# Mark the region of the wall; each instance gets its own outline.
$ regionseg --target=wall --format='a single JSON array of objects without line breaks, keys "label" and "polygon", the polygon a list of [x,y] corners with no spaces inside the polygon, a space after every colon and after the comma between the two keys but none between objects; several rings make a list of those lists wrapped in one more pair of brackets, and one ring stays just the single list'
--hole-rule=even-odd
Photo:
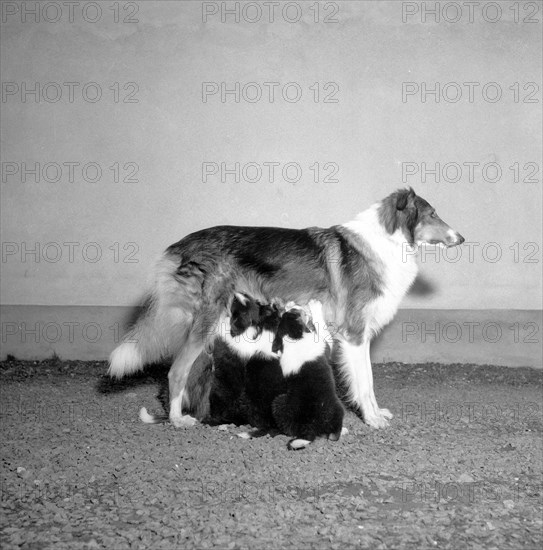
[{"label": "wall", "polygon": [[[461,326],[474,310],[483,322],[491,309],[507,311],[511,323],[520,322],[520,340],[533,330],[517,311],[541,310],[541,90],[529,83],[541,83],[541,4],[535,14],[526,2],[482,3],[470,13],[464,4],[425,2],[283,2],[275,6],[272,23],[267,3],[260,14],[254,3],[238,2],[238,23],[235,2],[83,2],[72,8],[59,2],[42,2],[34,14],[35,2],[2,2],[2,262],[1,303],[17,307],[4,314],[3,347],[16,355],[43,356],[10,323],[18,327],[36,317],[36,307],[130,306],[138,303],[153,261],[165,247],[193,230],[222,223],[301,227],[341,223],[399,186],[410,185],[436,207],[441,216],[469,241],[457,250],[421,257],[421,278],[402,306],[411,310],[427,310],[431,320],[436,311],[455,310],[454,322]],[[541,367],[541,351],[529,352],[527,363]],[[239,183],[234,174],[219,170],[223,161],[227,170],[240,163]],[[497,362],[504,356],[495,345],[487,360]],[[221,87],[234,90],[237,82],[241,93],[221,95]],[[107,353],[104,343],[93,355],[100,359]],[[440,7],[440,21],[427,9]],[[272,179],[267,167],[279,162]],[[425,360],[424,345],[417,359]]]}]

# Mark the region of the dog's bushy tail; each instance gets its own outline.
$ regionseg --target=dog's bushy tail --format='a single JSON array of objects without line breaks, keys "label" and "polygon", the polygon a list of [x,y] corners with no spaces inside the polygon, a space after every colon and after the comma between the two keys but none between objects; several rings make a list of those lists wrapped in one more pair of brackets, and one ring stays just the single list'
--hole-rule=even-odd
[{"label": "dog's bushy tail", "polygon": [[147,364],[160,360],[165,350],[160,334],[157,333],[156,326],[156,320],[157,314],[155,305],[150,296],[144,310],[134,325],[124,337],[122,343],[114,349],[109,358],[110,363],[108,373],[112,378],[121,378],[126,375],[131,374],[140,370]]},{"label": "dog's bushy tail", "polygon": [[175,275],[178,265],[173,257],[165,256],[156,266],[153,288],[146,300],[143,310],[137,321],[123,338],[122,342],[110,355],[110,364],[108,372],[111,377],[120,378],[143,369],[146,364],[153,363],[173,354],[183,345],[192,325],[194,309],[198,307],[198,290],[202,285],[193,277],[180,277]]}]

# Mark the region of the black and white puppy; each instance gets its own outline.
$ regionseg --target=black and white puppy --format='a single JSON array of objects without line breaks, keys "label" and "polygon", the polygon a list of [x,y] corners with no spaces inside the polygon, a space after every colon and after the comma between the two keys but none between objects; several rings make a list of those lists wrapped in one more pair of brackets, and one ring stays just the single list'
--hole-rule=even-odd
[{"label": "black and white puppy", "polygon": [[273,417],[281,431],[295,438],[288,444],[291,449],[303,448],[319,436],[326,436],[332,440],[338,440],[342,433],[344,409],[337,395],[332,369],[326,354],[325,327],[321,303],[311,300],[308,305],[311,312],[311,318],[300,308],[292,308],[283,314],[271,350],[280,354],[280,366],[286,381],[287,391],[275,399],[272,406]]},{"label": "black and white puppy", "polygon": [[243,294],[236,294],[231,305],[229,318],[225,329],[213,345],[213,357],[214,369],[209,396],[209,413],[203,418],[203,422],[216,425],[225,423],[248,424],[261,429],[269,429],[275,426],[272,415],[272,402],[276,396],[286,391],[286,386],[276,354],[271,349],[280,321],[282,311],[277,304],[263,304]]}]

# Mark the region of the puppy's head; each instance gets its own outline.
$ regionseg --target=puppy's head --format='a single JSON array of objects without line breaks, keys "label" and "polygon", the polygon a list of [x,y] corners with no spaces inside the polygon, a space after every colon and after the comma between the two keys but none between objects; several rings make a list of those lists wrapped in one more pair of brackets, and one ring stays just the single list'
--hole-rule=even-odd
[{"label": "puppy's head", "polygon": [[304,335],[313,332],[315,328],[310,317],[302,308],[297,307],[293,307],[285,312],[281,317],[272,346],[272,352],[280,354],[284,351],[284,339],[288,338],[292,341],[297,341],[302,339]]},{"label": "puppy's head", "polygon": [[232,337],[235,337],[240,335],[252,326],[256,326],[260,318],[260,307],[257,301],[246,295],[241,293],[235,293],[230,308],[230,329]]},{"label": "puppy's head", "polygon": [[255,338],[265,330],[275,333],[279,324],[281,312],[279,306],[272,302],[271,304],[263,304],[243,293],[235,293],[230,309],[230,330],[232,337],[236,337],[247,331],[248,329],[253,328],[253,337]]}]

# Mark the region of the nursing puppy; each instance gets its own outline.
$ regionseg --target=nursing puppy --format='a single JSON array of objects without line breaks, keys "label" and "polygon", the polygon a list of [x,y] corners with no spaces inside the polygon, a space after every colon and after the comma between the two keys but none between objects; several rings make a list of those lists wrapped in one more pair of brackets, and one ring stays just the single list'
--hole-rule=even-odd
[{"label": "nursing puppy", "polygon": [[240,425],[247,424],[263,429],[273,428],[272,400],[287,389],[276,354],[271,349],[280,321],[281,311],[276,304],[262,304],[242,294],[236,294],[233,301],[229,319],[223,335],[215,340],[213,348],[213,357],[214,371],[211,376],[209,398],[209,411],[202,421],[211,424],[219,424],[232,423]]},{"label": "nursing puppy", "polygon": [[155,277],[144,312],[110,357],[109,376],[119,378],[142,369],[145,365],[166,357],[174,358],[169,374],[170,420],[175,426],[191,426],[197,420],[181,411],[192,406],[187,401],[186,388],[192,366],[215,337],[217,326],[234,290],[241,291],[262,301],[268,296],[276,296],[284,302],[293,301],[304,307],[310,299],[317,299],[323,304],[325,320],[335,326],[334,338],[338,345],[339,369],[348,389],[347,399],[361,415],[366,423],[375,428],[385,427],[392,416],[389,410],[379,407],[374,393],[370,349],[370,341],[394,316],[402,299],[417,276],[416,247],[424,243],[437,244],[449,247],[462,244],[464,238],[441,220],[432,206],[412,189],[399,189],[361,213],[352,221],[326,228],[313,227],[302,229],[262,227],[219,226],[195,232],[168,247],[155,270]]},{"label": "nursing puppy", "polygon": [[337,396],[332,370],[326,355],[326,344],[323,331],[324,321],[321,302],[310,301],[311,318],[307,320],[307,315],[299,308],[290,309],[282,316],[273,345],[272,350],[279,353],[281,369],[286,380],[287,388],[286,394],[280,395],[274,400],[272,408],[274,420],[282,432],[295,438],[288,446],[293,449],[302,448],[319,436],[326,436],[332,440],[337,440],[341,437],[344,412],[343,406]]}]

